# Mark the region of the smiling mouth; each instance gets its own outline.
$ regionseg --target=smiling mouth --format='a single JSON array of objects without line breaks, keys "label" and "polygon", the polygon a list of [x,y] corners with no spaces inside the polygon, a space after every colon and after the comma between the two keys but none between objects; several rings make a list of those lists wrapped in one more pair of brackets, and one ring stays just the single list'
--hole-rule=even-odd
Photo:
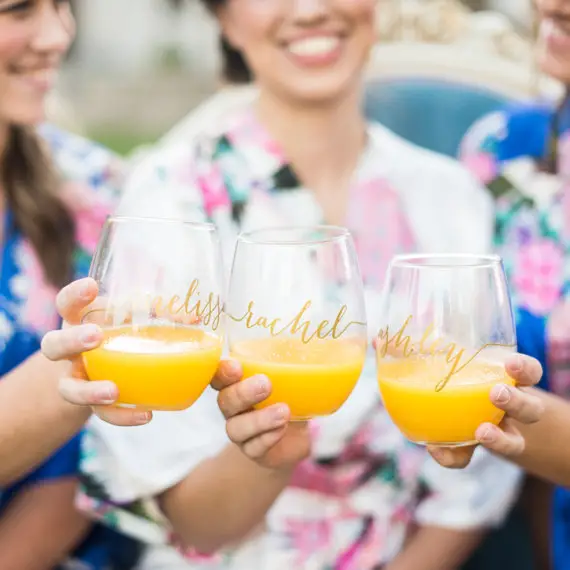
[{"label": "smiling mouth", "polygon": [[287,46],[287,50],[293,55],[301,57],[325,57],[336,52],[340,46],[341,40],[338,36],[322,36],[318,37],[307,38],[289,43]]}]

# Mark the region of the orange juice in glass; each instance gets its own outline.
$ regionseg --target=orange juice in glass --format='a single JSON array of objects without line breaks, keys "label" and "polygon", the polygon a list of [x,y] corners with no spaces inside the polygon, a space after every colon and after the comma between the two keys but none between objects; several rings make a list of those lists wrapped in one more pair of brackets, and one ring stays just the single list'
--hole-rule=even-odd
[{"label": "orange juice in glass", "polygon": [[242,364],[245,378],[260,374],[268,375],[272,384],[272,393],[258,408],[262,408],[279,403],[287,403],[293,418],[299,419],[330,415],[337,411],[348,398],[353,390],[362,372],[366,353],[365,343],[356,339],[324,340],[317,339],[305,344],[297,338],[263,338],[238,342],[233,345],[231,355]]},{"label": "orange juice in glass", "polygon": [[395,424],[408,439],[416,443],[446,446],[461,446],[475,443],[475,432],[482,423],[499,424],[505,415],[490,402],[490,391],[497,384],[515,385],[506,373],[503,362],[516,348],[515,330],[506,282],[500,258],[489,256],[434,255],[430,256],[402,256],[394,259],[389,269],[382,309],[383,319],[377,341],[377,368],[379,388],[385,407]]},{"label": "orange juice in glass", "polygon": [[360,377],[366,356],[367,333],[362,284],[351,236],[346,229],[328,226],[296,227],[254,231],[240,236],[234,257],[227,304],[227,328],[231,355],[242,364],[245,378],[260,374],[266,375],[272,383],[272,394],[257,407],[263,408],[276,404],[288,404],[292,421],[302,421],[335,413],[348,399]]},{"label": "orange juice in glass", "polygon": [[216,372],[222,353],[223,340],[222,331],[221,271],[217,238],[213,226],[147,218],[111,218],[106,225],[91,268],[91,275],[99,284],[99,296],[83,317],[83,323],[96,323],[103,329],[104,341],[99,347],[83,354],[83,362],[90,381],[110,380],[119,388],[118,406],[161,411],[177,411],[187,409],[201,396]]}]

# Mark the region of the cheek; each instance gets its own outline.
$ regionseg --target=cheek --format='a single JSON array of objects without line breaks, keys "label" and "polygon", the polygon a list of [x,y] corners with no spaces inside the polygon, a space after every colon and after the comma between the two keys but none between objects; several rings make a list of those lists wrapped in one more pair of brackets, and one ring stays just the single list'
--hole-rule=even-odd
[{"label": "cheek", "polygon": [[29,43],[29,35],[25,29],[19,29],[19,26],[7,25],[0,21],[0,73],[5,72],[8,65],[19,57],[19,55],[24,53]]}]

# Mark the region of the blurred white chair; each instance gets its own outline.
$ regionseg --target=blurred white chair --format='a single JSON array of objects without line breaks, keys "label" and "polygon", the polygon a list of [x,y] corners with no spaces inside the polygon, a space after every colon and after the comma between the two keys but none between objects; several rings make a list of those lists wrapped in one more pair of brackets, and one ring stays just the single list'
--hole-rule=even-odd
[{"label": "blurred white chair", "polygon": [[[454,156],[464,132],[481,116],[514,101],[530,100],[539,96],[555,99],[563,92],[563,87],[553,80],[539,75],[534,64],[532,39],[518,34],[505,16],[494,11],[472,12],[457,0],[378,0],[377,17],[378,43],[373,52],[368,70],[365,103],[366,114],[410,141],[430,149]],[[256,93],[255,86],[227,86],[194,110],[161,140],[166,143],[182,139],[188,140],[219,125],[225,116],[254,100]]]}]

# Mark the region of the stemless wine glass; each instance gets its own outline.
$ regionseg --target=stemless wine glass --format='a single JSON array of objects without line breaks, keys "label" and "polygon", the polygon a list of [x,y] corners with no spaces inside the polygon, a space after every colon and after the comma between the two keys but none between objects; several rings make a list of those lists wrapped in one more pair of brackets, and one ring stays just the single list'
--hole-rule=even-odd
[{"label": "stemless wine glass", "polygon": [[498,424],[505,414],[493,406],[490,400],[490,389],[498,383],[515,384],[504,369],[505,360],[516,348],[515,328],[507,284],[501,259],[496,256],[452,255],[397,256],[390,265],[383,295],[380,330],[377,340],[378,381],[385,407],[394,422],[408,439],[419,444],[435,444],[441,446],[459,446],[475,444],[475,432],[479,425],[486,422]]},{"label": "stemless wine glass", "polygon": [[82,322],[98,324],[103,328],[105,339],[100,347],[82,355],[89,380],[112,380],[119,388],[118,406],[167,411],[186,409],[198,399],[213,377],[220,361],[223,343],[222,266],[219,240],[214,226],[167,219],[115,217],[107,221],[89,272],[99,285],[99,296],[86,311]]},{"label": "stemless wine glass", "polygon": [[239,237],[233,262],[227,307],[227,326],[231,355],[242,364],[245,378],[261,373],[268,376],[273,386],[272,394],[260,407],[282,402],[289,406],[292,420],[305,420],[318,416],[330,415],[339,409],[352,392],[361,374],[366,355],[367,333],[362,281],[351,235],[345,228],[321,226],[317,227],[296,227],[261,230],[243,234]]}]

